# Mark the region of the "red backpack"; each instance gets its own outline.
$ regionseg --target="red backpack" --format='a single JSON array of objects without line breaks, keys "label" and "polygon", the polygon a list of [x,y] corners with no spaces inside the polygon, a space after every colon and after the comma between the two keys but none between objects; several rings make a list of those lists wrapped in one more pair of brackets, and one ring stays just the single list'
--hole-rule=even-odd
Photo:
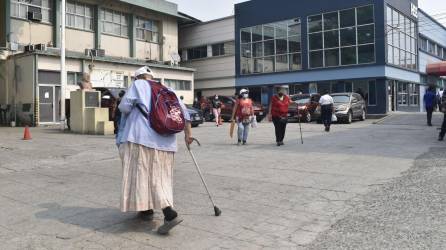
[{"label": "red backpack", "polygon": [[142,113],[149,121],[152,129],[156,132],[161,135],[171,135],[183,131],[185,127],[185,120],[182,108],[177,97],[175,93],[159,83],[155,81],[148,81],[151,87],[151,111],[148,115],[138,104],[138,108]]}]

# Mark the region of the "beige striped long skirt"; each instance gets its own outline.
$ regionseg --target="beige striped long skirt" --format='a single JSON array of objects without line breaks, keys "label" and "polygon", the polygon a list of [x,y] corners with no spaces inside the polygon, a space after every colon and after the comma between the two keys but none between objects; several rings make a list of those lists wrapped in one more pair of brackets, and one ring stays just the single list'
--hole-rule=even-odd
[{"label": "beige striped long skirt", "polygon": [[173,206],[173,175],[174,153],[170,152],[156,150],[132,143],[120,144],[119,151],[122,162],[122,179],[121,202],[120,207],[122,212],[139,211],[145,211],[151,209],[162,209],[169,206]]}]

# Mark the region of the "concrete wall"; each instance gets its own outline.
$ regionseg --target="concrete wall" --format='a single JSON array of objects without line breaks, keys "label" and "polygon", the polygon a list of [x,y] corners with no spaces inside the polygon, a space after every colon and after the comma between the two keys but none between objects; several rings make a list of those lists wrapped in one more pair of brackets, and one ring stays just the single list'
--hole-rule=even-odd
[{"label": "concrete wall", "polygon": [[16,58],[14,63],[15,65],[15,73],[13,77],[13,85],[16,88],[12,90],[15,95],[15,109],[17,113],[17,125],[32,124],[34,120],[34,111],[35,84],[36,78],[34,69],[35,63],[35,56],[31,55],[23,57]]},{"label": "concrete wall", "polygon": [[169,61],[172,53],[178,53],[178,23],[176,18],[172,17],[167,17],[163,20],[162,25],[162,33],[163,31],[162,37],[163,35],[162,41],[163,39],[162,46],[163,47],[162,54],[162,61]]},{"label": "concrete wall", "polygon": [[193,68],[197,70],[196,75],[196,79],[207,79],[212,78],[231,77],[235,76],[235,56],[228,56],[226,57],[221,57],[209,58],[198,60],[191,61],[182,63],[182,66]]},{"label": "concrete wall", "polygon": [[435,42],[445,48],[446,46],[446,28],[443,27],[436,22],[432,21],[431,18],[430,18],[421,11],[419,13],[419,33],[424,36]]},{"label": "concrete wall", "polygon": [[51,25],[46,24],[42,24],[11,18],[11,31],[12,33],[11,38],[12,40],[24,45],[30,44],[37,44],[41,43],[46,44],[52,43],[53,39],[53,29]]},{"label": "concrete wall", "polygon": [[199,24],[191,26],[180,27],[179,40],[180,48],[186,48],[195,47],[203,45],[212,44],[227,41],[233,41],[235,34],[234,35],[235,29],[235,20],[233,16],[231,17],[217,20]]},{"label": "concrete wall", "polygon": [[67,28],[66,31],[66,50],[69,51],[73,51],[83,53],[85,52],[85,49],[92,49],[95,47],[95,43],[94,38],[95,34],[92,32],[84,31],[73,29]]},{"label": "concrete wall", "polygon": [[195,79],[195,90],[205,90],[212,89],[229,88],[234,90],[235,88],[235,78],[231,77],[227,77],[229,78],[211,79],[205,79],[201,80]]},{"label": "concrete wall", "polygon": [[130,42],[128,38],[125,38],[114,36],[102,34],[101,39],[101,49],[104,49],[107,56],[122,57],[130,57]]}]

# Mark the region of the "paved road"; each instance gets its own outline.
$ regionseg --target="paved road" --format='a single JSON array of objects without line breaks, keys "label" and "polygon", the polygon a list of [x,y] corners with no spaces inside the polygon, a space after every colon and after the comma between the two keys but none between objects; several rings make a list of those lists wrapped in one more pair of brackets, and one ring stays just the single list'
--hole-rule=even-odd
[{"label": "paved road", "polygon": [[[175,200],[177,209],[185,219],[184,223],[173,231],[169,237],[159,237],[154,230],[161,222],[162,214],[156,213],[156,221],[149,223],[137,221],[134,214],[121,214],[118,209],[120,182],[120,164],[112,137],[64,134],[52,129],[32,129],[33,141],[21,141],[22,130],[0,127],[0,202],[2,210],[0,214],[0,241],[4,249],[223,249],[270,249],[329,248],[355,246],[338,244],[324,246],[324,242],[345,242],[361,239],[346,236],[335,229],[354,225],[357,211],[367,213],[368,199],[377,190],[398,180],[413,167],[417,158],[429,152],[431,148],[443,148],[445,144],[436,142],[437,130],[417,124],[425,116],[399,114],[375,126],[372,121],[360,122],[349,125],[335,125],[331,134],[324,133],[320,124],[303,124],[305,145],[298,144],[298,124],[290,124],[285,147],[274,147],[272,124],[266,123],[252,131],[248,146],[238,148],[228,137],[228,125],[218,128],[208,124],[193,130],[196,137],[201,139],[203,146],[195,151],[209,185],[216,197],[216,201],[223,212],[221,217],[215,217],[193,165],[182,144],[176,158],[175,181]],[[399,125],[394,119],[409,120],[408,125]],[[436,241],[438,247],[442,241]]]}]

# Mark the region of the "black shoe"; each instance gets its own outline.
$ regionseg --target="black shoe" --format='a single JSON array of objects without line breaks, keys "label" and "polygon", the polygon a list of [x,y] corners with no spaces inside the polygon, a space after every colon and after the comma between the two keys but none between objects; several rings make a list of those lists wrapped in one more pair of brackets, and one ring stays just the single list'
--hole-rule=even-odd
[{"label": "black shoe", "polygon": [[177,217],[169,221],[165,220],[164,219],[164,224],[158,228],[157,232],[161,235],[165,235],[169,233],[170,230],[179,224],[183,221],[181,218]]},{"label": "black shoe", "polygon": [[282,142],[279,142],[282,147],[284,144],[283,140]]},{"label": "black shoe", "polygon": [[444,138],[440,136],[438,139],[438,141],[443,141],[444,139]]},{"label": "black shoe", "polygon": [[148,210],[146,211],[142,211],[138,213],[139,218],[144,221],[152,221],[154,218],[154,211],[152,210]]},{"label": "black shoe", "polygon": [[247,145],[247,142],[245,141],[243,141],[243,145]]},{"label": "black shoe", "polygon": [[430,127],[434,126],[432,124],[428,124],[429,128]]},{"label": "black shoe", "polygon": [[277,146],[281,146],[280,142],[277,142]]}]

